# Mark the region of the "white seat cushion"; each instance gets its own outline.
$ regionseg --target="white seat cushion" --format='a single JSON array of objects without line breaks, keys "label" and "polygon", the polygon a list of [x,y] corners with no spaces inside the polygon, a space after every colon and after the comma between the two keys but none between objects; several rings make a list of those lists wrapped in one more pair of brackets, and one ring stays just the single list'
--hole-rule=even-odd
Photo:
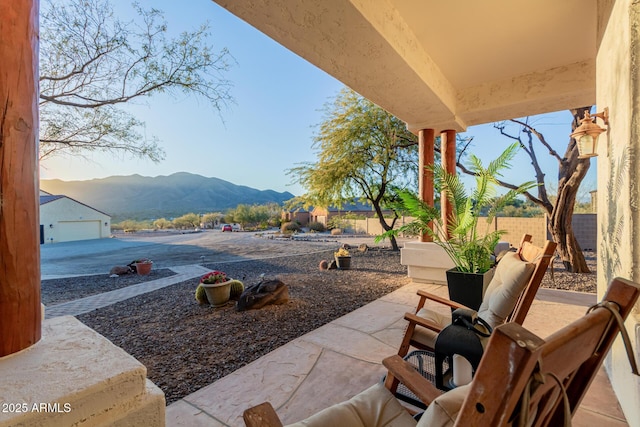
[{"label": "white seat cushion", "polygon": [[[450,312],[446,314],[423,308],[417,312],[417,316],[421,317],[443,328],[450,324],[452,320]],[[436,332],[424,327],[416,326],[413,334],[412,339],[429,348],[433,349],[435,345],[435,341],[438,333]]]},{"label": "white seat cushion", "polygon": [[493,328],[503,323],[507,317],[513,310],[521,293],[529,281],[535,268],[535,264],[523,261],[517,253],[512,252],[506,254],[501,260],[496,268],[495,274],[488,287],[483,298],[483,301],[478,311],[478,316],[488,322]]},{"label": "white seat cushion", "polygon": [[416,426],[418,427],[446,427],[453,426],[463,403],[470,389],[471,384],[458,387],[436,398],[427,409]]},{"label": "white seat cushion", "polygon": [[348,400],[332,406],[321,411],[302,421],[289,425],[288,427],[406,427],[416,427],[416,422],[391,393],[380,382]]}]

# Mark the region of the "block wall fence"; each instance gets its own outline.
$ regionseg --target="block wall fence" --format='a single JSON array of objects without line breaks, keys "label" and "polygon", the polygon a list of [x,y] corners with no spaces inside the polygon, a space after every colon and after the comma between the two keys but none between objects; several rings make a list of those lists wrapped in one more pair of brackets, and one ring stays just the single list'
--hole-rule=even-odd
[{"label": "block wall fence", "polygon": [[[551,239],[551,237],[547,230],[548,216],[543,217],[530,218],[520,217],[501,217],[495,218],[490,227],[494,230],[500,229],[506,231],[503,240],[510,242],[515,247],[524,233],[532,234],[533,242],[540,245],[544,240]],[[597,232],[597,214],[574,214],[572,224],[578,242],[583,250],[596,250]],[[361,220],[350,220],[346,231],[359,234],[378,235],[383,232],[382,228],[377,218],[369,218]],[[396,222],[395,227],[399,227],[402,225],[411,221],[411,217],[402,217]]]}]

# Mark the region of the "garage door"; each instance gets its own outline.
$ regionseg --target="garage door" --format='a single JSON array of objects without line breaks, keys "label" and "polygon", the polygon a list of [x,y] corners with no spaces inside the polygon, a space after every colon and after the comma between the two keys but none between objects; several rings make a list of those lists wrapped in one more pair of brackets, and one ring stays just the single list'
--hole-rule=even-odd
[{"label": "garage door", "polygon": [[93,239],[97,239],[101,237],[100,232],[101,221],[69,221],[67,222],[58,222],[58,229],[57,233],[59,242]]}]

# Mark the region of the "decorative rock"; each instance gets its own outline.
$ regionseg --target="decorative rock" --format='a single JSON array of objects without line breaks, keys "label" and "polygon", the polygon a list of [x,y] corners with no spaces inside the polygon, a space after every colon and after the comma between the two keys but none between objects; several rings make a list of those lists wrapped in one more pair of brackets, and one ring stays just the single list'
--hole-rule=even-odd
[{"label": "decorative rock", "polygon": [[368,251],[369,248],[367,244],[365,243],[363,243],[358,246],[358,251],[363,253]]},{"label": "decorative rock", "polygon": [[236,305],[237,311],[243,311],[251,309],[258,309],[268,304],[281,304],[286,303],[289,299],[288,286],[281,281],[276,279],[277,280],[270,280],[262,281],[258,283],[247,287],[240,297]]},{"label": "decorative rock", "polygon": [[327,260],[321,260],[319,264],[319,270],[324,271],[322,270],[327,270],[329,265]]},{"label": "decorative rock", "polygon": [[109,271],[110,276],[116,275],[118,276],[133,273],[133,270],[128,266],[115,266],[111,268],[110,273]]}]

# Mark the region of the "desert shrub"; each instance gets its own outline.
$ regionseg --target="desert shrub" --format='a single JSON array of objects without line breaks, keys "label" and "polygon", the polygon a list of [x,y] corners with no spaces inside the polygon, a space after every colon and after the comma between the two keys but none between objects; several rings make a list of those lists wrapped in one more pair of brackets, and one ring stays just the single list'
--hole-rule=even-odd
[{"label": "desert shrub", "polygon": [[288,234],[300,231],[300,225],[296,222],[286,222],[281,225],[281,231],[282,233],[286,233]]},{"label": "desert shrub", "polygon": [[323,223],[319,222],[311,222],[308,224],[308,228],[312,231],[320,232],[324,232],[325,231],[325,227]]},{"label": "desert shrub", "polygon": [[343,234],[343,230],[339,228],[335,228],[331,230],[331,235],[339,235]]}]

